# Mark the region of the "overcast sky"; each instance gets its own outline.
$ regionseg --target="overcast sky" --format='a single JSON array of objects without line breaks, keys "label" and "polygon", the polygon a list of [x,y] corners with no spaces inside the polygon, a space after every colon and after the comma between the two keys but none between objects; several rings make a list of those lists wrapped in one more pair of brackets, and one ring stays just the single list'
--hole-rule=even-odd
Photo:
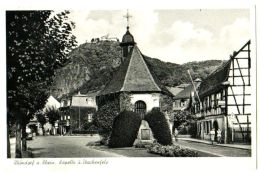
[{"label": "overcast sky", "polygon": [[[131,16],[130,21],[130,31],[133,35],[138,46],[142,53],[148,56],[159,59],[163,61],[182,64],[191,61],[197,61],[215,59],[227,60],[232,52],[239,49],[243,45],[250,39],[249,9],[242,9],[204,10],[144,10],[140,11],[128,9]],[[110,10],[88,11],[71,11],[71,20],[75,22],[76,26],[74,33],[77,38],[77,41],[81,44],[94,38],[101,37],[107,34],[111,37],[117,37],[121,40],[123,35],[126,31],[126,20],[123,16],[126,14],[126,10],[118,10],[114,11]]]}]

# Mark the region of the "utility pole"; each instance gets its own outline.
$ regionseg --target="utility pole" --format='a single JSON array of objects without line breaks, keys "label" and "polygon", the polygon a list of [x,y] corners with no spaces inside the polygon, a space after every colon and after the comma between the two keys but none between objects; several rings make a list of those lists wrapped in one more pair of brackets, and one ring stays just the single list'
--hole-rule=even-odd
[{"label": "utility pole", "polygon": [[79,113],[79,130],[80,128],[80,105],[78,109]]},{"label": "utility pole", "polygon": [[194,93],[195,92],[197,97],[198,97],[199,102],[201,105],[201,102],[197,91],[194,83],[189,70],[187,70],[188,73],[192,83],[194,89]]}]

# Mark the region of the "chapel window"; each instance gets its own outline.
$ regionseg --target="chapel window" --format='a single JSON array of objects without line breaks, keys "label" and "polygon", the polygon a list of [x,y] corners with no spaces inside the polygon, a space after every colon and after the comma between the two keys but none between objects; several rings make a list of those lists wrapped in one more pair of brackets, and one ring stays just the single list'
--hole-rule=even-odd
[{"label": "chapel window", "polygon": [[135,106],[134,111],[139,114],[140,114],[141,118],[143,119],[146,112],[146,106],[145,102],[141,101],[137,101],[135,104]]}]

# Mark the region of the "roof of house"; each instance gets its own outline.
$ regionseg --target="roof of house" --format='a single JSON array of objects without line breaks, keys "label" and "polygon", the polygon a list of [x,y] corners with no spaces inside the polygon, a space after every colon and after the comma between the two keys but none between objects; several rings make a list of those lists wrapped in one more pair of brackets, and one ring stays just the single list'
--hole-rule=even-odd
[{"label": "roof of house", "polygon": [[183,88],[175,87],[165,87],[175,96],[183,90],[185,90]]},{"label": "roof of house", "polygon": [[181,84],[177,86],[176,87],[184,89],[185,88],[191,84],[184,83],[182,84]]},{"label": "roof of house", "polygon": [[[176,99],[174,100],[178,99],[183,99],[190,98],[191,94],[191,93],[194,89],[193,85],[190,83],[191,84],[187,84],[189,85],[187,86],[172,99]],[[200,79],[196,79],[194,83],[194,84],[196,88],[196,90],[200,87],[201,81]]]},{"label": "roof of house", "polygon": [[225,87],[222,83],[228,80],[229,73],[230,69],[231,60],[228,60],[228,61],[224,63],[209,75],[201,84],[199,90],[199,95],[200,97],[204,97],[213,93],[217,92],[223,88],[224,87]]},{"label": "roof of house", "polygon": [[162,85],[156,77],[154,73],[150,70],[148,65],[140,51],[137,46],[134,46],[130,52],[128,57],[124,60],[118,70],[114,75],[112,79],[104,89],[99,94],[99,95],[103,95],[120,92],[162,92],[167,94],[172,95],[166,87]]},{"label": "roof of house", "polygon": [[81,92],[80,90],[80,94],[78,93],[79,94],[74,94],[73,97],[76,97],[74,96],[79,97],[96,97],[99,93],[101,91],[89,92]]}]

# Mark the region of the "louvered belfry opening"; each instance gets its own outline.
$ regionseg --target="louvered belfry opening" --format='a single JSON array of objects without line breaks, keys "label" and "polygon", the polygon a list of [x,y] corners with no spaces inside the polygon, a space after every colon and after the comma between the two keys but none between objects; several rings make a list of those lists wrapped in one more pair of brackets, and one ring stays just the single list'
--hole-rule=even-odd
[{"label": "louvered belfry opening", "polygon": [[146,112],[146,106],[145,102],[141,101],[137,101],[135,104],[135,108],[134,111],[139,114],[140,114],[140,115],[143,120]]}]

